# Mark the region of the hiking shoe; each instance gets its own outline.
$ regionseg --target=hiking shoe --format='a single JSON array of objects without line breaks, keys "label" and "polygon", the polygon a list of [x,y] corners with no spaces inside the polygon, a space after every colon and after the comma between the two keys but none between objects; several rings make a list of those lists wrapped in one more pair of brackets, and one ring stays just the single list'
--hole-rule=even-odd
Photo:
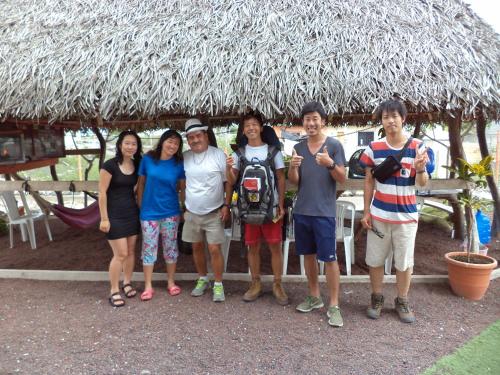
[{"label": "hiking shoe", "polygon": [[396,297],[395,300],[395,308],[399,316],[399,318],[402,322],[407,323],[412,323],[416,320],[414,315],[409,306],[408,298],[402,298]]},{"label": "hiking shoe", "polygon": [[221,302],[225,301],[225,298],[223,285],[214,285],[213,288],[213,302]]},{"label": "hiking shoe", "polygon": [[317,309],[321,308],[325,305],[324,304],[321,298],[308,295],[303,302],[296,307],[297,310],[304,313],[312,311],[313,309]]},{"label": "hiking shoe", "polygon": [[285,306],[289,304],[289,301],[288,297],[283,288],[281,282],[275,281],[273,284],[273,295],[279,305]]},{"label": "hiking shoe", "polygon": [[200,279],[197,280],[195,287],[192,291],[191,294],[191,296],[197,297],[201,296],[205,293],[206,289],[208,289],[210,285],[209,281],[200,278]]},{"label": "hiking shoe", "polygon": [[330,326],[338,327],[342,327],[343,325],[343,319],[341,315],[340,310],[338,306],[330,306],[327,312],[328,322]]},{"label": "hiking shoe", "polygon": [[244,295],[242,299],[246,302],[250,302],[254,301],[259,297],[261,296],[262,292],[261,282],[260,279],[253,279],[251,283],[250,287]]},{"label": "hiking shoe", "polygon": [[376,294],[372,293],[371,296],[371,304],[367,309],[367,316],[372,319],[376,319],[380,318],[380,317],[384,302],[384,296],[381,294]]}]

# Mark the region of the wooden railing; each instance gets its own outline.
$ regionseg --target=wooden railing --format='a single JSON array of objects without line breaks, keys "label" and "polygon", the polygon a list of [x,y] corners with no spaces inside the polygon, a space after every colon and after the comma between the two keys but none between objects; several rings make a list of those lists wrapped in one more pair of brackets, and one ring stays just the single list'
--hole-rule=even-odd
[{"label": "wooden railing", "polygon": [[[418,187],[419,190],[445,190],[464,189],[468,186],[466,181],[455,179],[432,179],[423,187]],[[69,191],[71,181],[28,181],[27,183],[31,191]],[[348,179],[345,184],[337,184],[337,190],[348,190],[352,191],[359,190],[363,190],[364,179]],[[75,191],[98,191],[98,181],[72,181],[75,189]],[[11,191],[22,190],[25,188],[24,181],[0,181],[0,191]]]}]

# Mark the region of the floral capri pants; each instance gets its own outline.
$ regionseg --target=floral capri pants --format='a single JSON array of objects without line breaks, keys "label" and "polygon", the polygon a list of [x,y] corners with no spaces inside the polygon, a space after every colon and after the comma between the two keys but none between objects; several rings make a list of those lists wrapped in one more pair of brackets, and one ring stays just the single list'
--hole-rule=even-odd
[{"label": "floral capri pants", "polygon": [[176,263],[179,254],[177,242],[177,235],[180,217],[178,216],[173,216],[158,220],[141,220],[142,234],[143,238],[142,249],[142,255],[143,265],[154,265],[157,257],[160,233],[162,239],[163,255],[166,263],[169,264]]}]

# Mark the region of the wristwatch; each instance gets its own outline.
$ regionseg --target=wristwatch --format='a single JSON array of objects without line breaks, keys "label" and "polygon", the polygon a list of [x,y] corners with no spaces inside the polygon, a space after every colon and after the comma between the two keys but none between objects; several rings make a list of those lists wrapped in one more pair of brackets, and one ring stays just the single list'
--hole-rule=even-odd
[{"label": "wristwatch", "polygon": [[335,169],[336,165],[335,160],[334,162],[333,160],[331,165],[326,167],[328,170],[331,170]]}]

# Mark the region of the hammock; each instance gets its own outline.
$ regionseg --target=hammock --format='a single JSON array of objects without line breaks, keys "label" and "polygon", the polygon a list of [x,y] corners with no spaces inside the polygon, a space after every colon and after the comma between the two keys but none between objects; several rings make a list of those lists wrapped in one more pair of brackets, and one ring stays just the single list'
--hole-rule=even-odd
[{"label": "hammock", "polygon": [[97,200],[88,206],[80,209],[69,208],[58,204],[52,204],[40,196],[40,195],[33,192],[32,195],[41,208],[51,212],[69,226],[80,229],[87,229],[95,226],[100,220],[100,214]]},{"label": "hammock", "polygon": [[100,214],[97,200],[90,205],[84,208],[80,209],[76,209],[70,208],[57,204],[51,205],[50,209],[54,214],[56,216],[62,220],[63,222],[72,227],[82,229],[87,229],[96,225],[100,220]]}]

